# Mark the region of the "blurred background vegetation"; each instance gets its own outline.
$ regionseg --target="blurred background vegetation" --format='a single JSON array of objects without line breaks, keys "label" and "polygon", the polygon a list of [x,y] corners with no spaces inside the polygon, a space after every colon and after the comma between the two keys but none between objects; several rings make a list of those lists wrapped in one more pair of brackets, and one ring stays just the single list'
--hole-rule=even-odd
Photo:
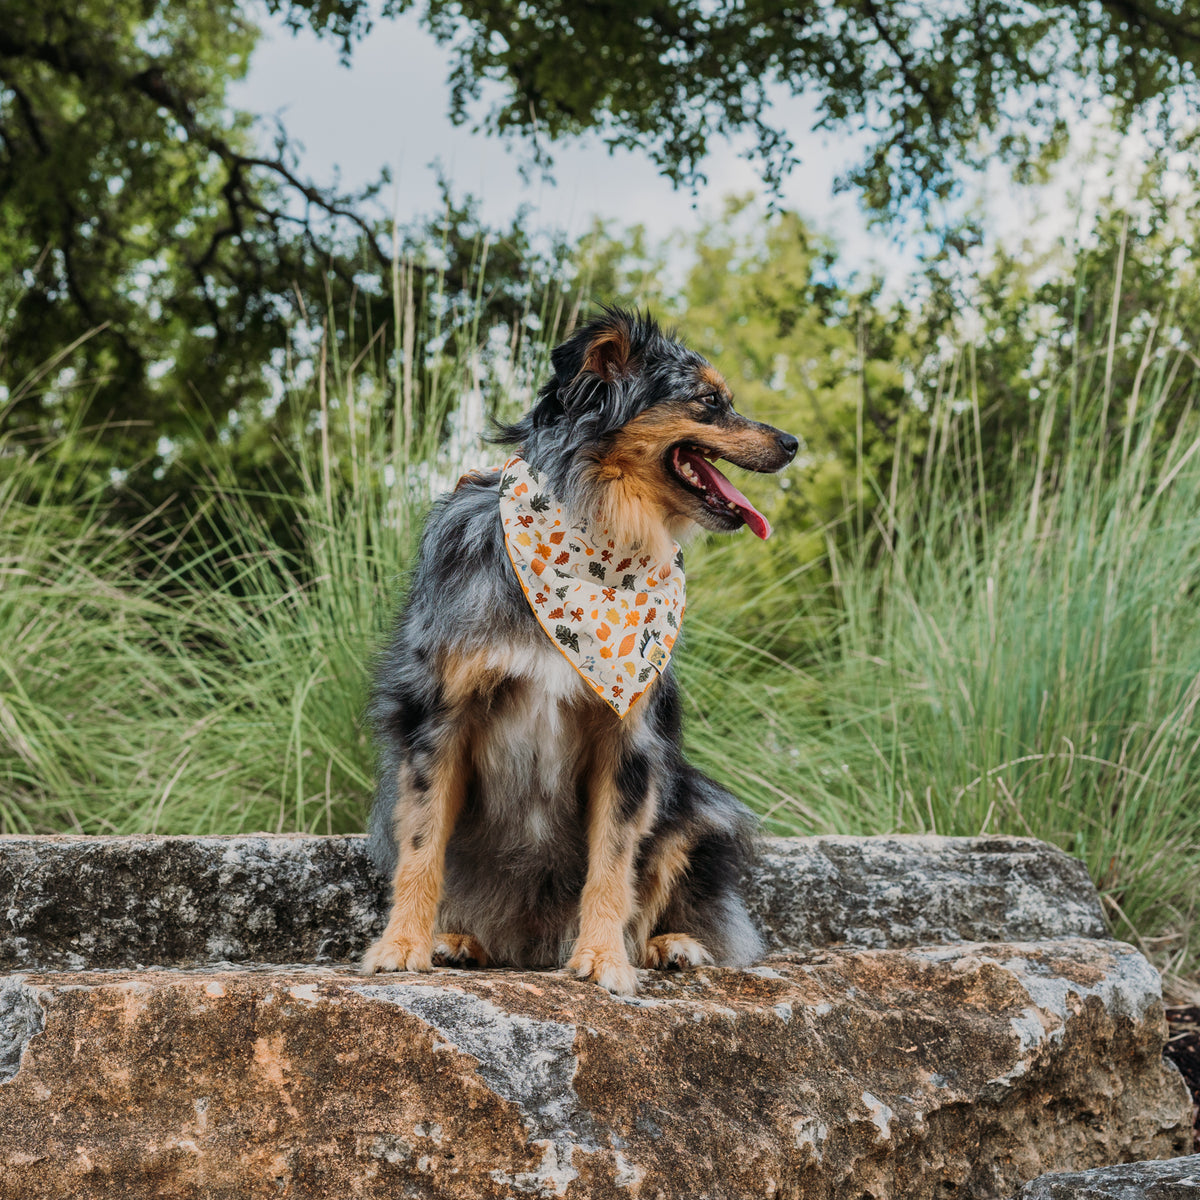
[{"label": "blurred background vegetation", "polygon": [[[361,720],[370,655],[388,628],[427,503],[465,469],[495,458],[479,441],[488,420],[528,404],[552,346],[599,302],[650,306],[723,368],[743,409],[801,435],[803,452],[783,476],[740,481],[776,526],[771,541],[715,540],[692,548],[685,675],[692,756],[753,804],[771,832],[1006,832],[1047,838],[1088,861],[1116,932],[1139,943],[1183,990],[1200,968],[1200,618],[1200,450],[1195,139],[1200,23],[1183,3],[835,0],[827,4],[429,2],[419,19],[451,48],[450,110],[524,146],[534,169],[547,165],[559,140],[588,129],[644,153],[684,188],[699,177],[712,139],[749,130],[764,184],[670,244],[600,221],[579,238],[538,227],[527,212],[496,228],[447,181],[436,212],[382,217],[378,185],[356,191],[314,185],[282,128],[271,142],[226,97],[254,50],[259,30],[235,4],[156,0],[63,4],[10,0],[0,27],[0,832],[358,831],[370,794],[371,754]],[[825,129],[867,131],[866,151],[845,180],[872,215],[921,248],[917,269],[899,290],[844,266],[837,243],[771,197],[796,160],[790,135],[774,120],[770,87],[812,98]],[[1116,129],[1138,129],[1137,154],[1111,157],[1107,192],[1075,231],[1052,241],[996,240],[962,198],[963,180],[997,162],[1035,195],[1096,110]],[[372,28],[411,5],[310,0],[268,7],[353,53]]]}]

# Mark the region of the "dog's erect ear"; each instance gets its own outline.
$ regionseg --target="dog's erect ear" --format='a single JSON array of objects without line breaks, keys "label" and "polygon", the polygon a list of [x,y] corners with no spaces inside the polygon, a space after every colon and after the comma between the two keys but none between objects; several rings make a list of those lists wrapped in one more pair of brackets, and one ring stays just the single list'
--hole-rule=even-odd
[{"label": "dog's erect ear", "polygon": [[553,351],[552,362],[560,389],[579,394],[590,394],[595,382],[610,383],[630,373],[633,366],[637,328],[635,316],[618,309],[605,309],[603,315],[589,322]]},{"label": "dog's erect ear", "polygon": [[631,330],[624,314],[610,312],[601,327],[597,329],[586,345],[582,367],[582,372],[593,374],[606,381],[612,381],[627,372],[632,354]]}]

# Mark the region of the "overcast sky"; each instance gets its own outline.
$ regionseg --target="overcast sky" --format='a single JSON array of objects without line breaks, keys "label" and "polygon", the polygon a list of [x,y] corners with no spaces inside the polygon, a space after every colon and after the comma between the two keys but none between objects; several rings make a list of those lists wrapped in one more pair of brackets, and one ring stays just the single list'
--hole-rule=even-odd
[{"label": "overcast sky", "polygon": [[[355,49],[349,67],[340,65],[335,45],[306,32],[293,35],[263,13],[258,19],[265,30],[245,81],[231,89],[231,104],[258,114],[279,114],[288,132],[305,147],[301,168],[319,185],[331,181],[336,166],[347,185],[374,180],[384,165],[391,167],[396,184],[391,198],[401,221],[436,210],[436,174],[429,164],[440,159],[458,194],[471,192],[480,198],[485,220],[504,224],[523,203],[533,208],[533,226],[582,234],[596,215],[628,225],[642,223],[654,238],[697,227],[703,217],[717,212],[722,196],[761,189],[755,171],[738,155],[738,144],[719,143],[704,166],[710,182],[694,199],[689,191],[675,191],[644,157],[628,151],[611,155],[596,137],[556,147],[553,185],[535,176],[528,184],[519,175],[520,146],[514,154],[501,141],[452,125],[448,118],[448,57],[411,13],[379,24]],[[879,234],[871,234],[852,194],[834,195],[833,181],[851,160],[855,144],[844,138],[835,141],[809,133],[814,114],[808,103],[780,95],[779,110],[800,150],[803,162],[786,183],[783,201],[840,242],[847,265],[863,269],[876,265],[900,275],[912,257]]]}]

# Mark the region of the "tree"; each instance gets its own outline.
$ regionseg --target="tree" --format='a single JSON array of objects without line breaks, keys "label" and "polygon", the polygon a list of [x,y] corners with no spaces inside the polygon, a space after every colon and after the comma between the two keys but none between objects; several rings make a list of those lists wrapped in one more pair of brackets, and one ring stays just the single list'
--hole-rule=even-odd
[{"label": "tree", "polygon": [[[391,227],[370,204],[375,187],[349,194],[313,185],[299,174],[295,153],[281,131],[271,152],[259,148],[250,115],[228,111],[225,87],[243,73],[258,35],[231,0],[82,0],[9,0],[0,27],[0,426],[43,436],[71,423],[85,406],[90,421],[107,423],[108,466],[90,455],[87,468],[105,475],[110,469],[156,501],[195,472],[189,448],[200,451],[217,430],[236,443],[228,450],[251,471],[282,468],[278,445],[286,426],[278,402],[287,362],[319,357],[316,347],[324,340],[330,363],[351,361],[370,344],[359,374],[381,386],[389,410],[405,382],[413,419],[419,421],[446,363],[462,360],[461,341],[477,336],[483,317],[514,327],[535,318],[542,300],[533,281],[554,277],[567,251],[558,241],[534,239],[520,213],[506,229],[488,229],[470,197],[458,201],[443,187],[441,212]],[[408,321],[410,340],[405,344],[396,320]]]},{"label": "tree", "polygon": [[[766,181],[776,184],[797,161],[790,131],[779,126],[771,110],[773,86],[816,99],[822,130],[865,133],[870,147],[846,180],[879,212],[921,209],[952,194],[962,167],[983,168],[997,156],[1025,171],[1063,150],[1070,113],[1086,104],[1105,101],[1120,124],[1140,115],[1154,116],[1164,139],[1200,106],[1200,13],[1183,0],[935,0],[595,0],[586,4],[573,0],[429,0],[422,19],[453,54],[451,113],[459,122],[478,115],[485,85],[496,98],[481,114],[485,130],[533,139],[534,157],[549,161],[549,141],[595,129],[608,144],[645,151],[674,182],[688,186],[703,177],[703,160],[714,138],[749,131]],[[275,9],[341,39],[346,50],[369,26],[367,0],[271,0]],[[384,17],[413,8],[412,0],[386,0]]]},{"label": "tree", "polygon": [[[375,227],[356,211],[363,198],[314,188],[299,177],[285,140],[269,155],[255,147],[248,116],[227,111],[225,85],[242,74],[258,33],[228,0],[204,4],[193,0],[9,0],[0,27],[0,261],[13,285],[3,297],[4,368],[8,380],[19,381],[80,337],[89,340],[65,362],[77,387],[94,394],[93,413],[112,422],[134,460],[161,436],[179,436],[200,403],[215,417],[265,396],[264,365],[286,342],[296,287],[319,312],[327,291],[348,308],[359,263],[379,276],[389,259]],[[72,404],[53,378],[7,416],[11,425],[38,419]]]},{"label": "tree", "polygon": [[[1088,226],[1056,238],[1053,243],[996,245],[985,264],[969,276],[944,252],[925,261],[925,299],[909,320],[914,337],[931,352],[913,364],[915,385],[932,405],[939,372],[958,381],[951,407],[973,397],[978,406],[980,436],[988,451],[982,478],[989,492],[1005,492],[1012,481],[1014,460],[1035,458],[1039,448],[1038,415],[1051,403],[1061,411],[1090,404],[1088,415],[1110,445],[1121,445],[1133,402],[1155,393],[1158,427],[1165,444],[1187,420],[1195,404],[1197,377],[1195,347],[1200,344],[1200,292],[1193,248],[1200,233],[1200,174],[1191,155],[1151,155],[1134,169],[1116,157],[1108,161],[1108,188]],[[1052,461],[1065,450],[1066,421],[1059,421],[1042,450]]]}]

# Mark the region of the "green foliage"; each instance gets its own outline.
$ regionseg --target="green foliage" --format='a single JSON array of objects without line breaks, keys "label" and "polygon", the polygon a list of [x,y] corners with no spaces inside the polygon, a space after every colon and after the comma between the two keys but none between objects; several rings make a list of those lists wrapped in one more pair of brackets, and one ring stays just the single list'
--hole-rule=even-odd
[{"label": "green foliage", "polygon": [[[773,83],[816,102],[818,128],[867,135],[867,152],[848,180],[874,209],[893,212],[907,203],[923,210],[954,193],[962,166],[981,170],[998,157],[1028,176],[1065,147],[1067,118],[1089,100],[1106,99],[1120,128],[1142,112],[1156,117],[1166,140],[1178,129],[1182,109],[1197,109],[1200,24],[1190,8],[1160,0],[1104,0],[1083,4],[1049,0],[988,0],[932,5],[906,0],[837,0],[821,5],[781,5],[775,0],[603,0],[585,5],[564,0],[431,0],[422,19],[453,54],[451,114],[461,121],[476,113],[487,85],[483,127],[499,134],[532,137],[534,157],[548,161],[547,142],[595,129],[608,144],[645,151],[670,178],[686,185],[703,178],[702,160],[715,139],[745,131],[753,136],[757,160],[767,182],[777,183],[796,163],[792,138],[770,109]],[[368,25],[366,1],[291,0],[278,8],[350,43]],[[384,16],[412,8],[410,0],[389,0]]]},{"label": "green foliage", "polygon": [[[314,218],[293,216],[283,192],[294,167],[282,150],[275,160],[259,155],[246,116],[226,111],[225,86],[243,75],[258,33],[230,3],[68,3],[19,0],[6,6],[0,37],[0,271],[19,283],[5,298],[6,371],[19,380],[76,338],[95,331],[62,366],[94,392],[93,411],[110,421],[124,462],[136,461],[157,439],[185,433],[198,395],[218,419],[236,405],[252,405],[268,394],[262,367],[286,340],[294,281],[316,296],[321,274],[308,265],[311,241],[320,225]],[[51,377],[36,396],[9,411],[9,424],[68,419],[79,389],[61,391]],[[329,274],[340,304],[348,308],[356,245],[336,254]],[[331,217],[338,200],[325,196],[314,209]]]},{"label": "green foliage", "polygon": [[[82,411],[106,424],[107,463],[97,449],[75,465],[103,483],[116,467],[128,486],[156,506],[181,489],[201,464],[214,429],[219,430],[238,472],[287,475],[290,463],[278,450],[292,426],[277,413],[287,364],[309,360],[316,345],[351,362],[362,386],[376,386],[399,422],[422,423],[474,350],[484,377],[496,349],[515,351],[530,326],[562,319],[562,296],[551,296],[540,282],[557,274],[566,249],[553,238],[535,238],[520,214],[507,229],[487,228],[471,198],[456,202],[444,186],[441,212],[390,229],[371,205],[376,186],[351,195],[316,187],[300,177],[294,151],[281,132],[272,151],[263,151],[249,114],[228,111],[226,86],[243,75],[259,33],[235,5],[184,0],[71,4],[14,0],[0,24],[0,400],[8,393],[3,427],[35,442],[73,423]],[[506,329],[502,343],[482,344],[478,335],[483,313]],[[315,12],[335,24],[344,9],[323,7]],[[408,342],[398,336],[397,311],[407,320]],[[16,388],[36,376],[37,388]]]},{"label": "green foliage", "polygon": [[[978,491],[989,453],[969,389],[939,396],[940,436],[925,458],[908,459],[894,499],[882,505],[872,528],[832,555],[829,591],[801,601],[813,636],[795,664],[806,672],[808,702],[792,718],[790,745],[804,776],[796,781],[800,827],[813,828],[813,811],[844,832],[907,830],[963,835],[990,831],[1032,835],[1054,842],[1087,862],[1119,935],[1139,938],[1163,966],[1193,975],[1200,961],[1195,885],[1200,862],[1200,750],[1195,713],[1200,697],[1200,626],[1193,598],[1200,581],[1200,377],[1191,348],[1147,349],[1154,365],[1142,394],[1114,397],[1126,414],[1127,437],[1106,436],[1104,390],[1065,376],[1039,407],[1030,454],[1016,458],[1011,486],[1001,495]],[[1168,436],[1160,436],[1163,412],[1182,405],[1192,411]]]},{"label": "green foliage", "polygon": [[[301,463],[308,486],[298,494],[247,495],[224,473],[193,490],[190,523],[165,544],[137,529],[114,525],[86,492],[49,506],[38,462],[18,455],[0,455],[0,632],[0,826],[4,831],[169,832],[291,828],[325,832],[361,828],[361,799],[370,785],[370,754],[359,722],[369,653],[388,621],[396,575],[405,560],[414,526],[401,494],[373,478],[337,479],[331,458],[314,475]],[[275,526],[294,527],[305,548],[300,556],[271,535]],[[47,453],[77,462],[88,450],[55,445]]]},{"label": "green foliage", "polygon": [[[994,831],[1042,836],[1087,859],[1118,934],[1139,938],[1161,966],[1194,976],[1200,956],[1194,882],[1200,855],[1200,744],[1196,737],[1200,635],[1193,597],[1200,580],[1200,438],[1195,361],[1189,344],[1164,347],[1142,335],[1147,364],[1139,392],[1106,390],[1087,353],[1038,400],[1029,437],[1016,437],[1008,489],[979,490],[991,458],[972,374],[986,375],[982,348],[947,373],[917,444],[901,443],[874,514],[852,515],[821,557],[775,563],[756,539],[713,539],[689,552],[689,614],[678,659],[685,687],[689,755],[758,809],[768,829],[783,832]],[[211,476],[191,490],[189,522],[169,540],[114,523],[87,488],[43,487],[40,472],[87,455],[89,439],[75,430],[76,453],[37,460],[0,445],[0,817],[6,830],[225,832],[253,829],[361,829],[370,783],[370,752],[360,723],[370,651],[384,635],[427,496],[453,482],[460,465],[443,451],[445,414],[429,412],[427,427],[399,428],[326,352],[291,412],[322,414],[318,425],[295,435],[294,488],[253,494],[233,481],[218,449]],[[515,405],[540,370],[532,353],[507,402]],[[1097,354],[1103,361],[1125,336],[1121,325]],[[1114,437],[1105,410],[1123,412]],[[1164,435],[1165,413],[1182,414]]]}]

